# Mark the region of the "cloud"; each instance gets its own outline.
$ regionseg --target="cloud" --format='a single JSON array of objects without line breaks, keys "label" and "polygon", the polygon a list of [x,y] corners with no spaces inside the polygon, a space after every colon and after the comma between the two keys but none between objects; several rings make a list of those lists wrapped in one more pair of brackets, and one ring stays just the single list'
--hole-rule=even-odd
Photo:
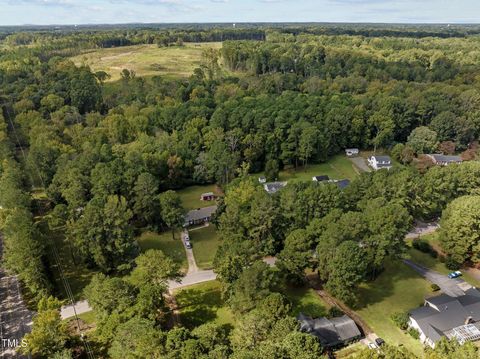
[{"label": "cloud", "polygon": [[0,4],[2,4],[12,6],[18,5],[23,6],[23,5],[40,6],[64,7],[74,7],[78,5],[73,1],[71,0],[0,0]]}]

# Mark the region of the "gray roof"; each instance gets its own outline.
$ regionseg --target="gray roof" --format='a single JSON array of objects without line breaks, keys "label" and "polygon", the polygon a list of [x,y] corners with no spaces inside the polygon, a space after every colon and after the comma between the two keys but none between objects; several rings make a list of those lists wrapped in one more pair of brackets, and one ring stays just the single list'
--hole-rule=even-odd
[{"label": "gray roof", "polygon": [[217,206],[216,205],[197,209],[189,211],[185,216],[185,223],[187,224],[191,221],[196,221],[211,217],[216,211],[217,210]]},{"label": "gray roof", "polygon": [[373,156],[371,157],[375,158],[378,164],[391,164],[391,160],[390,156]]},{"label": "gray roof", "polygon": [[[410,317],[416,321],[424,334],[434,342],[438,341],[443,336],[454,328],[464,325],[469,317],[476,321],[480,320],[480,292],[472,288],[464,296],[452,297],[445,294],[426,299],[427,306],[421,307],[410,311]],[[437,310],[429,305],[434,305],[439,309]]]},{"label": "gray roof", "polygon": [[431,154],[427,155],[434,159],[435,162],[448,163],[458,163],[463,161],[461,157],[459,156],[453,155],[433,154]]},{"label": "gray roof", "polygon": [[287,182],[270,182],[264,184],[264,189],[269,193],[275,193],[287,185]]},{"label": "gray roof", "polygon": [[341,189],[345,189],[350,183],[350,180],[346,179],[341,179],[343,180],[339,180],[334,183]]},{"label": "gray roof", "polygon": [[333,346],[344,343],[361,336],[361,334],[356,324],[352,319],[345,315],[341,317],[329,319],[325,318],[325,317],[313,319],[301,313],[296,317],[300,324],[300,330],[311,334],[315,336],[319,339],[323,346]]},{"label": "gray roof", "polygon": [[326,181],[330,179],[328,175],[320,175],[318,176],[314,176],[314,178],[318,181]]}]

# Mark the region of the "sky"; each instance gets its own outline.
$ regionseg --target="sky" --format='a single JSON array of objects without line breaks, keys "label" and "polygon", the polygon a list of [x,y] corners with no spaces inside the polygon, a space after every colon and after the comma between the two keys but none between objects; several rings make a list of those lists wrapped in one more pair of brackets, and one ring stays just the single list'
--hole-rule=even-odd
[{"label": "sky", "polygon": [[367,22],[394,23],[480,23],[480,0],[0,0],[0,25],[13,25],[36,24],[40,25],[65,24],[145,23],[220,22]]}]

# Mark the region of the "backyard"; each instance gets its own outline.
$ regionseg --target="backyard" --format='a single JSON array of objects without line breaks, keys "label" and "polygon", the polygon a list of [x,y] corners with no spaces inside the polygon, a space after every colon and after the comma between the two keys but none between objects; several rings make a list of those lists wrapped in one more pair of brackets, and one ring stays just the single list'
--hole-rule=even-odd
[{"label": "backyard", "polygon": [[218,196],[222,195],[221,189],[217,186],[212,184],[210,185],[196,185],[187,187],[178,191],[177,192],[180,197],[182,205],[184,209],[189,210],[193,209],[206,207],[210,206],[215,205],[215,201],[204,201],[200,200],[201,194],[203,193],[212,192]]},{"label": "backyard", "polygon": [[127,46],[112,48],[106,48],[90,50],[70,59],[78,66],[84,64],[90,66],[94,72],[100,71],[104,71],[112,77],[108,81],[115,81],[121,78],[121,72],[124,68],[134,72],[138,76],[150,76],[157,75],[175,77],[187,77],[191,75],[194,69],[200,66],[204,49],[209,48],[221,49],[221,43],[187,43],[183,46],[159,47],[156,45],[150,45],[146,44],[142,45]]},{"label": "backyard", "polygon": [[304,314],[313,318],[322,317],[327,315],[327,312],[330,307],[327,303],[324,302],[321,298],[313,289],[305,287],[299,288],[288,288],[285,294],[291,303],[292,305],[292,315],[297,316],[300,312]]},{"label": "backyard", "polygon": [[394,324],[390,318],[393,313],[400,312],[404,312],[417,307],[423,304],[425,297],[433,295],[430,288],[430,283],[425,280],[414,271],[399,261],[389,261],[384,271],[375,281],[361,285],[358,292],[359,300],[356,311],[374,331],[377,335],[385,339],[386,343],[397,345],[403,345],[409,348],[413,352],[419,356],[422,352],[422,346],[420,341],[403,332]]},{"label": "backyard", "polygon": [[216,251],[220,244],[220,241],[214,224],[207,225],[209,226],[194,229],[189,231],[190,238],[192,242],[192,248],[194,253],[195,259],[197,266],[201,269],[211,269],[213,265],[213,260],[215,256]]},{"label": "backyard", "polygon": [[[313,176],[328,175],[332,179],[340,180],[341,179],[348,179],[353,180],[358,175],[359,171],[345,155],[340,154],[330,158],[326,163],[307,165],[305,169],[302,165],[296,169],[292,168],[287,168],[281,171],[280,170],[278,181],[311,181]],[[254,174],[256,177],[263,176],[265,173]]]}]

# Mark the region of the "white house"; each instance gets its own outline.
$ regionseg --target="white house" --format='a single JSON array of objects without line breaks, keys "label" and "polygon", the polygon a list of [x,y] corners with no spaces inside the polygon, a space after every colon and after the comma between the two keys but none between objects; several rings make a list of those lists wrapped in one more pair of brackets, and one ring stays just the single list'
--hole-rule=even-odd
[{"label": "white house", "polygon": [[370,156],[368,159],[368,163],[372,168],[376,170],[383,169],[383,168],[390,169],[392,166],[392,162],[390,157],[388,156],[377,156],[373,155],[375,156]]},{"label": "white house", "polygon": [[453,155],[433,154],[427,154],[428,157],[432,160],[434,164],[442,166],[446,166],[453,163],[460,163],[464,160],[459,156]]}]

